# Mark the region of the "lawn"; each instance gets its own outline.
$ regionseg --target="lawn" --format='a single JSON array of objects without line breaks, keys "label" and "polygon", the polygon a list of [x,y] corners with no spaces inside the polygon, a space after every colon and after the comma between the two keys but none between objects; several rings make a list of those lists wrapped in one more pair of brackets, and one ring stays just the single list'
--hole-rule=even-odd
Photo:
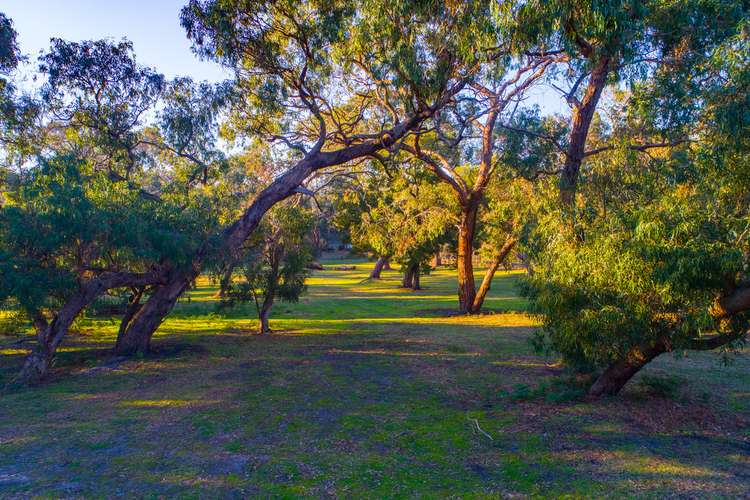
[{"label": "lawn", "polygon": [[[735,355],[726,364],[716,352],[665,357],[643,372],[618,399],[595,402],[584,399],[552,357],[536,356],[528,341],[535,327],[516,291],[518,272],[499,273],[486,306],[492,313],[473,318],[451,315],[456,303],[453,271],[442,269],[423,279],[424,291],[399,290],[397,271],[385,272],[383,281],[365,281],[371,264],[358,262],[356,271],[319,271],[309,281],[309,291],[298,304],[278,304],[272,322],[273,336],[252,335],[256,323],[248,307],[217,314],[214,288],[204,279],[180,304],[154,338],[155,354],[125,361],[107,356],[118,325],[112,321],[85,319],[65,344],[50,380],[35,388],[6,390],[0,397],[0,497],[299,497],[443,497],[478,498],[517,496],[640,496],[735,497],[749,494],[750,486],[750,359]],[[14,338],[0,337],[0,385],[9,382],[20,366],[24,352]]]}]

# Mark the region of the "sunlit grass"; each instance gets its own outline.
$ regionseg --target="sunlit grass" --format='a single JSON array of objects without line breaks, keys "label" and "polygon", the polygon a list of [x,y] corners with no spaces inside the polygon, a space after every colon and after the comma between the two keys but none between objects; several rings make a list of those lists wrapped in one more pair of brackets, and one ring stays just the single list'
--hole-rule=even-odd
[{"label": "sunlit grass", "polygon": [[[372,263],[350,260],[322,264],[354,264],[356,271],[315,271],[299,304],[277,303],[271,318],[272,335],[256,336],[257,321],[251,304],[219,311],[216,285],[202,276],[161,326],[153,340],[154,354],[123,359],[109,357],[119,324],[116,318],[82,318],[62,345],[49,383],[0,395],[0,497],[223,497],[462,498],[547,497],[575,498],[630,497],[634,490],[648,496],[740,496],[745,490],[744,472],[748,464],[732,430],[711,431],[691,445],[684,433],[721,428],[729,411],[750,417],[750,365],[740,357],[735,364],[719,365],[714,354],[659,359],[652,371],[677,373],[694,394],[648,411],[653,402],[636,390],[622,399],[600,403],[566,397],[554,383],[564,379],[557,357],[538,355],[528,341],[539,322],[525,313],[527,303],[517,295],[518,271],[499,272],[487,301],[487,315],[457,315],[455,271],[444,267],[423,278],[423,291],[402,290],[398,270],[385,272],[382,280],[367,280]],[[16,374],[31,343],[17,344],[18,337],[0,337],[0,379],[7,382]],[[710,408],[718,414],[709,425],[691,424],[687,417],[707,411],[701,391],[710,392]],[[658,432],[643,427],[642,415],[667,422]],[[28,478],[19,483],[2,478]]]}]

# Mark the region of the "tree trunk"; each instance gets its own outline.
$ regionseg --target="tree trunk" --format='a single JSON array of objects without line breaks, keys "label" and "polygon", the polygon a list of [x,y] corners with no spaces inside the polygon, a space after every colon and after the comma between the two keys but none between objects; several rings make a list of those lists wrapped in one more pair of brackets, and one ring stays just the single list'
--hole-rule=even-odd
[{"label": "tree trunk", "polygon": [[262,335],[262,334],[266,334],[271,333],[269,322],[271,312],[273,305],[274,299],[272,295],[267,295],[263,302],[262,306],[259,312],[259,319],[260,323],[258,333]]},{"label": "tree trunk", "polygon": [[402,288],[412,288],[413,286],[414,277],[415,273],[415,266],[411,264],[406,267],[402,281]]},{"label": "tree trunk", "polygon": [[420,282],[420,272],[419,265],[415,265],[414,270],[412,276],[412,281],[411,286],[412,290],[416,291],[421,289]]},{"label": "tree trunk", "polygon": [[134,294],[122,319],[120,325],[118,332],[117,341],[123,336],[130,322],[141,306],[141,299],[145,289],[141,289],[135,290]]},{"label": "tree trunk", "polygon": [[236,267],[236,261],[232,261],[231,263],[227,264],[223,272],[219,282],[219,289],[216,295],[219,298],[225,298],[231,286],[235,267]]},{"label": "tree trunk", "polygon": [[432,263],[432,267],[435,269],[442,265],[441,251],[439,249],[435,254]]},{"label": "tree trunk", "polygon": [[30,383],[38,382],[46,376],[56,351],[76,317],[96,298],[111,289],[129,286],[137,287],[157,284],[164,278],[155,273],[140,274],[126,273],[107,273],[83,284],[79,292],[67,301],[60,309],[54,318],[43,328],[37,332],[37,345],[25,361],[19,377],[23,382]]},{"label": "tree trunk", "polygon": [[473,202],[469,202],[463,207],[459,225],[457,263],[459,310],[460,314],[469,314],[473,312],[472,309],[476,294],[473,263],[473,254],[474,250],[473,245],[477,214],[477,203]]},{"label": "tree trunk", "polygon": [[606,85],[610,67],[610,59],[604,56],[594,66],[585,92],[578,106],[574,108],[571,127],[565,160],[560,180],[560,193],[561,201],[565,207],[572,208],[574,204],[580,167],[585,156],[585,149],[590,126],[603,90]]},{"label": "tree trunk", "polygon": [[471,312],[476,314],[480,312],[487,294],[491,288],[491,283],[498,268],[507,257],[515,245],[517,240],[514,238],[509,238],[504,244],[493,260],[489,267],[485,273],[483,280],[477,292],[473,303]]},{"label": "tree trunk", "polygon": [[670,345],[667,339],[660,339],[652,345],[644,348],[634,348],[630,350],[625,358],[612,363],[605,370],[596,380],[589,390],[589,395],[593,397],[612,396],[617,395],[629,380],[646,365],[658,356],[671,350]]},{"label": "tree trunk", "polygon": [[387,262],[387,258],[380,256],[377,260],[371,273],[370,276],[371,279],[381,279],[381,273],[385,266]]},{"label": "tree trunk", "polygon": [[174,273],[166,284],[156,289],[135,315],[122,336],[117,341],[114,352],[119,355],[131,355],[137,353],[145,353],[149,351],[151,337],[168,313],[173,308],[179,297],[197,276],[197,272]]},{"label": "tree trunk", "polygon": [[387,271],[391,271],[392,269],[389,259],[386,258],[384,262],[383,269],[381,270]]}]

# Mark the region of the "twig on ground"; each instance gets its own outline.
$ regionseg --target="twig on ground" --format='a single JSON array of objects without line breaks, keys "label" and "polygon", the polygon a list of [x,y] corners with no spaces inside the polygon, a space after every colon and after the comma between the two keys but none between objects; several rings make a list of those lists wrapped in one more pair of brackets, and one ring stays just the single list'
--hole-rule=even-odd
[{"label": "twig on ground", "polygon": [[474,423],[476,430],[477,431],[485,436],[492,441],[494,441],[493,437],[482,429],[479,424],[478,420],[475,418],[471,418],[467,417],[468,420]]}]

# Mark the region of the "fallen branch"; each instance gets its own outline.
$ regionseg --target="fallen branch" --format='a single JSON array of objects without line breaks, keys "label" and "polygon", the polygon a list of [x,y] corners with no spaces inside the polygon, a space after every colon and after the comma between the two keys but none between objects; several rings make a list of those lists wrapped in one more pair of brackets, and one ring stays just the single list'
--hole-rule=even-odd
[{"label": "fallen branch", "polygon": [[489,440],[494,441],[493,437],[482,429],[479,424],[478,420],[475,418],[471,418],[467,417],[468,420],[474,423],[476,430],[477,431],[488,438]]}]

